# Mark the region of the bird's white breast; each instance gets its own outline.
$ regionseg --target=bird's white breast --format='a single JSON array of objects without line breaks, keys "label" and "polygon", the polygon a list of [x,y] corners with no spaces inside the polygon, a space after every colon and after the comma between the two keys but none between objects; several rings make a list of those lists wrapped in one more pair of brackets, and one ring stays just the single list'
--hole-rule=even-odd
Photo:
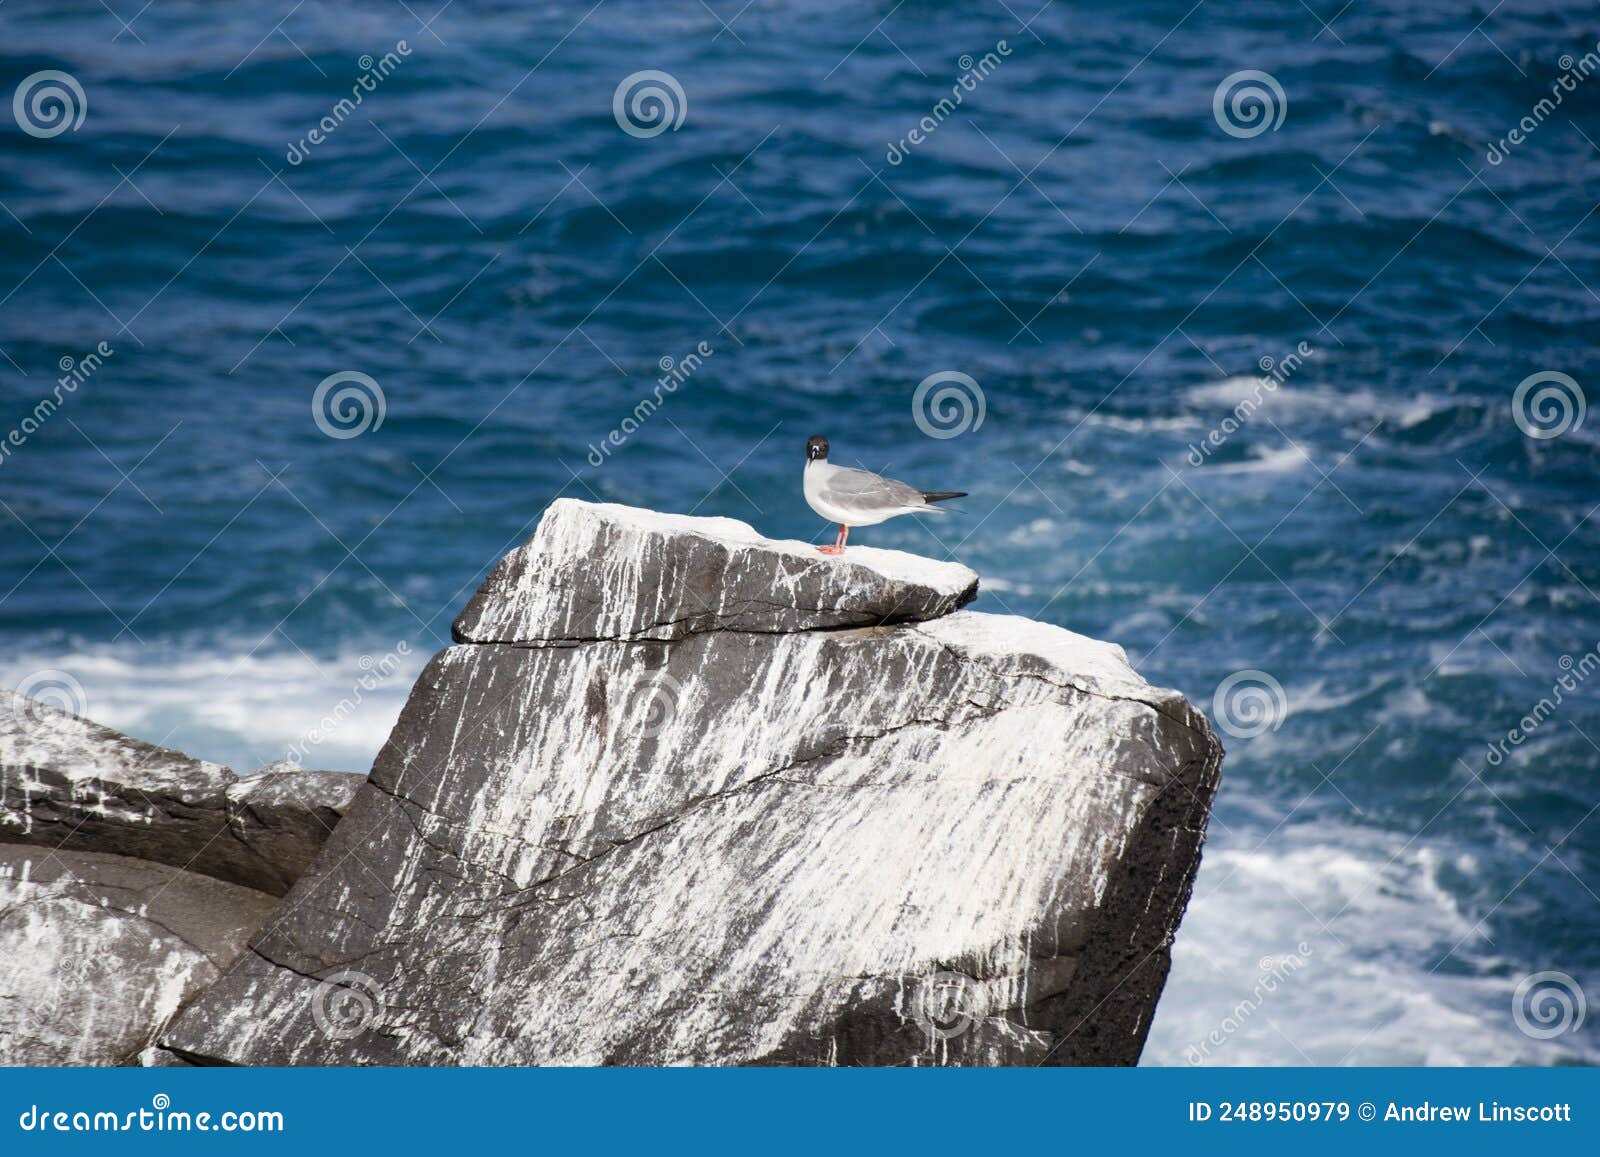
[{"label": "bird's white breast", "polygon": [[851,527],[874,525],[905,511],[893,509],[865,509],[848,507],[829,501],[824,495],[826,482],[830,473],[836,468],[824,461],[808,461],[804,469],[803,490],[806,502],[815,512],[828,521]]}]

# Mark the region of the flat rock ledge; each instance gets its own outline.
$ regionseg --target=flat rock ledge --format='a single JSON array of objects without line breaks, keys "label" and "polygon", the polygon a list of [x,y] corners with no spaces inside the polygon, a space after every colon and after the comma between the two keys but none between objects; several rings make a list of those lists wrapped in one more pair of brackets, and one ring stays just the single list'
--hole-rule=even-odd
[{"label": "flat rock ledge", "polygon": [[283,895],[306,868],[349,806],[361,781],[357,776],[273,764],[249,776],[138,740],[43,703],[4,690],[0,695],[0,961],[0,1065],[170,1064],[176,1058],[154,1046],[156,1037],[182,1005],[215,981],[280,907]]},{"label": "flat rock ledge", "polygon": [[959,610],[976,589],[971,571],[892,552],[856,550],[832,560],[803,545],[766,542],[743,524],[562,500],[552,505],[531,540],[501,561],[456,624],[457,640],[429,663],[349,811],[272,921],[160,1037],[170,1054],[203,1064],[718,1064],[897,1065],[1130,1064],[1137,1060],[1170,964],[1169,947],[1190,893],[1223,752],[1207,723],[1178,693],[1147,685],[1117,647],[1031,620]]},{"label": "flat rock ledge", "polygon": [[696,518],[562,498],[551,504],[530,541],[505,556],[456,620],[452,636],[460,643],[526,643],[605,640],[671,640],[718,630],[776,633],[921,621],[945,615],[975,598],[979,577],[966,567],[890,550],[854,547],[843,557],[823,556],[812,544],[764,539],[745,523],[725,518]]}]

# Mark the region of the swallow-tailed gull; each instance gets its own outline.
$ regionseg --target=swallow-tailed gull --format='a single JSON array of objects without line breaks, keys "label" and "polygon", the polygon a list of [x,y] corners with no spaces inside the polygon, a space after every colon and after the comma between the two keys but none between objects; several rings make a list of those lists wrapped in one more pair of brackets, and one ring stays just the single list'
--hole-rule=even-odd
[{"label": "swallow-tailed gull", "polygon": [[844,554],[849,528],[873,525],[902,514],[919,513],[947,514],[934,503],[965,496],[967,492],[947,491],[922,491],[903,483],[864,470],[834,465],[828,461],[829,443],[825,437],[818,435],[808,438],[803,490],[808,505],[823,518],[840,525],[834,545],[817,548],[826,555]]}]

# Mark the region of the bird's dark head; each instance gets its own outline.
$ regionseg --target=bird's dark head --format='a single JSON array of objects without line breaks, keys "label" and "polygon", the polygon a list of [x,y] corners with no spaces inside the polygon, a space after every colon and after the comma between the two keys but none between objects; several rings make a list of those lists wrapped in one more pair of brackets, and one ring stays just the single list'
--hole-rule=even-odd
[{"label": "bird's dark head", "polygon": [[815,461],[826,461],[829,453],[829,444],[827,439],[820,435],[813,435],[808,440],[806,450],[806,457],[808,462]]}]

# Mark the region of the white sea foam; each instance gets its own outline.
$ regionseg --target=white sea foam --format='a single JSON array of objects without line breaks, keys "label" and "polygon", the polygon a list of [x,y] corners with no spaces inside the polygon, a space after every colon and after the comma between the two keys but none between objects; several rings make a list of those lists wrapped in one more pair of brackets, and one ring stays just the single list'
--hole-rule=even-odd
[{"label": "white sea foam", "polygon": [[1104,428],[1127,434],[1138,434],[1156,432],[1182,432],[1203,428],[1203,423],[1196,416],[1184,414],[1142,417],[1126,416],[1101,410],[1082,413],[1080,421],[1086,426]]},{"label": "white sea foam", "polygon": [[[1369,424],[1381,419],[1400,429],[1411,428],[1455,402],[1448,397],[1422,394],[1389,396],[1362,389],[1351,390],[1298,382],[1279,384],[1262,402],[1262,410],[1276,422],[1302,416],[1322,415],[1340,420],[1364,420]],[[1230,409],[1247,398],[1255,398],[1262,393],[1262,377],[1238,375],[1196,385],[1183,392],[1184,401],[1194,407]]]},{"label": "white sea foam", "polygon": [[394,643],[379,644],[367,652],[347,651],[331,659],[313,658],[291,650],[248,654],[250,643],[241,643],[233,653],[224,645],[207,652],[122,645],[76,650],[70,653],[13,653],[0,662],[0,684],[14,688],[36,671],[63,671],[83,686],[82,715],[135,737],[228,765],[241,772],[286,757],[296,743],[304,750],[304,766],[365,773],[385,740],[428,654],[412,647],[397,655]]},{"label": "white sea foam", "polygon": [[[1440,878],[1457,872],[1470,878],[1477,866],[1471,851],[1420,838],[1409,845],[1389,834],[1330,820],[1276,832],[1215,829],[1174,952],[1174,966],[1143,1057],[1144,1063],[1168,1065],[1448,1065],[1597,1063],[1600,1050],[1592,1033],[1580,1032],[1540,1041],[1520,1033],[1511,1012],[1518,981],[1552,963],[1500,958],[1473,916],[1465,913]],[[1256,983],[1269,963],[1304,947],[1304,966],[1264,987]]]},{"label": "white sea foam", "polygon": [[1222,474],[1253,473],[1278,474],[1292,473],[1308,466],[1310,461],[1305,451],[1297,445],[1287,444],[1282,446],[1255,453],[1251,457],[1234,462],[1213,464],[1206,467],[1209,472]]}]

